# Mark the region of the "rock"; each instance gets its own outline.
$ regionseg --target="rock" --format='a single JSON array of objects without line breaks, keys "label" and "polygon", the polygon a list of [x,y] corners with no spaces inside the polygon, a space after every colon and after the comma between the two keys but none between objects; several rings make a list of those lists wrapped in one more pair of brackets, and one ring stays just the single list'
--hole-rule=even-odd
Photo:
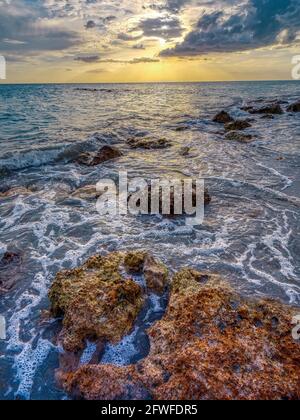
[{"label": "rock", "polygon": [[127,144],[133,149],[140,149],[138,148],[147,149],[162,149],[170,147],[171,145],[170,141],[169,141],[164,138],[159,139],[151,138],[132,138],[128,140],[127,139]]},{"label": "rock", "polygon": [[120,274],[125,255],[121,253],[112,253],[105,257],[101,256],[92,257],[81,267],[68,271],[58,273],[50,289],[49,296],[51,303],[51,314],[55,317],[63,316],[63,327],[59,339],[66,351],[73,352],[82,350],[85,345],[85,340],[90,339],[115,343],[119,342],[123,336],[129,333],[139,312],[144,304],[143,292],[140,286],[132,280],[124,277]]},{"label": "rock", "polygon": [[181,132],[186,131],[190,129],[190,127],[186,125],[182,125],[184,126],[179,126],[175,128],[176,133],[177,132]]},{"label": "rock", "polygon": [[245,143],[250,143],[252,140],[253,142],[253,136],[249,134],[246,134],[235,131],[234,131],[227,133],[226,138],[228,140],[235,141]]},{"label": "rock", "polygon": [[165,265],[155,259],[153,256],[147,255],[145,259],[144,268],[144,275],[148,290],[152,291],[158,294],[162,294],[167,286],[168,280],[168,270]]},{"label": "rock", "polygon": [[16,284],[21,280],[22,276],[22,258],[20,253],[11,251],[7,251],[9,252],[5,252],[0,261],[0,295],[8,292],[13,289]]},{"label": "rock", "polygon": [[95,185],[86,185],[88,186],[82,187],[74,191],[71,195],[72,197],[81,199],[82,200],[97,200],[102,194],[102,192],[98,192]]},{"label": "rock", "polygon": [[107,161],[121,157],[123,155],[117,148],[109,146],[108,147],[107,145],[102,147],[98,153],[84,153],[79,156],[77,160],[78,163],[88,166],[96,166]]},{"label": "rock", "polygon": [[124,260],[124,265],[127,272],[137,274],[142,274],[147,253],[143,251],[138,251],[140,252],[128,252],[125,257]]},{"label": "rock", "polygon": [[287,108],[288,113],[289,112],[296,112],[294,113],[300,112],[300,101],[297,102],[292,104]]},{"label": "rock", "polygon": [[263,119],[268,119],[273,120],[275,118],[274,115],[270,114],[265,114],[267,115],[264,115],[260,118]]},{"label": "rock", "polygon": [[148,290],[154,292],[158,294],[162,294],[167,286],[168,280],[168,271],[167,267],[148,253],[144,251],[135,252],[128,252],[124,260],[124,267],[128,273],[137,274],[143,274],[144,276],[147,287]]},{"label": "rock", "polygon": [[226,124],[234,121],[234,119],[225,111],[221,111],[220,113],[216,115],[213,119],[213,122],[224,124]]},{"label": "rock", "polygon": [[186,147],[182,147],[180,150],[180,154],[185,157],[189,155],[191,148],[188,146],[184,146]]},{"label": "rock", "polygon": [[271,300],[255,300],[240,296],[217,276],[199,272],[187,268],[176,274],[173,280],[168,308],[163,318],[147,330],[151,346],[149,355],[136,364],[128,366],[99,365],[81,366],[77,371],[62,375],[63,388],[72,396],[88,400],[150,399],[159,400],[300,400],[300,349],[299,342],[294,341],[291,332],[291,320],[300,311]]},{"label": "rock", "polygon": [[242,110],[246,111],[252,114],[269,114],[280,115],[284,113],[284,112],[280,104],[278,103],[271,103],[259,108],[256,108],[251,106],[242,108]]},{"label": "rock", "polygon": [[27,196],[31,194],[32,192],[32,191],[25,187],[15,187],[6,189],[5,190],[0,192],[0,199],[12,198],[20,196]]},{"label": "rock", "polygon": [[251,127],[251,124],[245,120],[237,120],[235,121],[234,121],[225,125],[225,130],[228,131],[237,131],[235,130],[241,131]]}]

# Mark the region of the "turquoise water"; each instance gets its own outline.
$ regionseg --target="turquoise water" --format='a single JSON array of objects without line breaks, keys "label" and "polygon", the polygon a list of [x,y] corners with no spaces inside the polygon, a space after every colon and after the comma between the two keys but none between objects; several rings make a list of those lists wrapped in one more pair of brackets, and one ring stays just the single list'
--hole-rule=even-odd
[{"label": "turquoise water", "polygon": [[[300,82],[247,82],[237,83],[102,85],[40,85],[0,86],[0,190],[12,187],[25,187],[31,190],[30,194],[0,200],[0,254],[7,249],[16,249],[22,252],[22,273],[14,289],[0,297],[0,313],[6,316],[8,330],[7,340],[0,343],[0,369],[1,375],[0,398],[65,398],[55,385],[54,372],[58,365],[59,350],[52,340],[59,326],[56,322],[44,324],[40,320],[40,310],[48,308],[47,292],[56,273],[61,269],[74,267],[96,252],[106,253],[118,249],[147,248],[174,270],[185,265],[220,273],[242,292],[251,295],[276,297],[285,302],[300,305],[300,251],[299,226],[300,192],[300,115],[285,114],[272,120],[262,120],[257,116],[250,131],[258,140],[248,145],[225,141],[219,127],[211,121],[215,113],[226,107],[235,117],[247,116],[239,109],[248,101],[275,98],[290,102],[300,98]],[[95,203],[75,199],[71,194],[78,188],[95,183],[105,177],[117,178],[119,170],[127,170],[130,177],[199,176],[204,177],[213,199],[202,226],[188,228],[182,220],[168,220],[161,218],[126,217],[120,221],[108,222],[97,213]],[[137,360],[147,350],[143,334],[143,322],[148,323],[161,316],[164,303],[150,298],[150,319],[146,312],[137,329],[118,346],[107,346],[102,362],[124,364]],[[73,162],[81,151],[98,149],[104,144],[114,144],[125,154],[121,159],[92,168],[83,167]],[[129,150],[126,139],[135,136],[165,137],[172,142],[172,148],[158,151]],[[191,146],[190,158],[180,155],[181,146]],[[175,130],[182,124],[190,128],[182,133]]]}]

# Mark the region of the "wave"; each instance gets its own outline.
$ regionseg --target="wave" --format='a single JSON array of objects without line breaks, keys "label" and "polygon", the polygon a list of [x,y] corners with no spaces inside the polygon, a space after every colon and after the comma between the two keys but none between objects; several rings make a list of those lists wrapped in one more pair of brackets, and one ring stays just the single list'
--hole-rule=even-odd
[{"label": "wave", "polygon": [[0,177],[3,177],[10,173],[10,172],[33,167],[38,167],[49,164],[54,164],[61,161],[68,162],[73,161],[81,152],[93,151],[102,144],[106,144],[111,143],[111,139],[105,137],[98,134],[95,134],[85,141],[74,143],[68,143],[44,147],[23,151],[6,153],[5,155],[0,158]]}]

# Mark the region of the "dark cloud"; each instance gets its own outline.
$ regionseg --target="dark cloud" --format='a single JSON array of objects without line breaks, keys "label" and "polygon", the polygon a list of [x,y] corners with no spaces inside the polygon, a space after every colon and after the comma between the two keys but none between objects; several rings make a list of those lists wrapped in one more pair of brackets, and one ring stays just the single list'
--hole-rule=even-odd
[{"label": "dark cloud", "polygon": [[82,55],[74,58],[75,61],[80,61],[86,63],[101,63],[122,64],[131,64],[152,63],[156,63],[161,61],[158,58],[144,57],[135,58],[130,60],[126,60],[110,59],[111,58],[105,59],[101,59],[99,55]]},{"label": "dark cloud", "polygon": [[144,7],[145,9],[150,8],[151,10],[162,11],[167,11],[175,14],[179,13],[182,8],[192,2],[192,0],[166,0],[164,1],[150,4],[148,7]]},{"label": "dark cloud", "polygon": [[100,58],[100,56],[98,55],[84,55],[82,56],[78,56],[73,59],[76,61],[80,61],[86,63],[92,63],[99,62]]},{"label": "dark cloud", "polygon": [[151,18],[142,20],[139,24],[134,30],[136,31],[139,30],[143,32],[143,36],[148,37],[157,37],[167,39],[172,39],[180,37],[182,35],[183,31],[180,20],[176,17],[170,16],[163,16],[165,17]]},{"label": "dark cloud", "polygon": [[[188,56],[199,55],[214,52],[231,52],[248,50],[272,45],[279,42],[288,43],[294,42],[300,29],[300,4],[299,0],[248,0],[245,4],[241,4],[240,7],[236,8],[229,14],[222,9],[214,11],[205,12],[199,20],[195,28],[187,35],[182,43],[177,44],[174,48],[163,51],[160,56]],[[233,0],[222,0],[223,4],[231,5]]]}]

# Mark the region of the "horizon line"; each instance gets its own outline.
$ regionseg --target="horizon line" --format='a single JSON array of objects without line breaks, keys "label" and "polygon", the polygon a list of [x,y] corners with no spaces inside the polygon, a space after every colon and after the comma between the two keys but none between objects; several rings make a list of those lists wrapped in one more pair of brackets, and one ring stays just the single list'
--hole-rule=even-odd
[{"label": "horizon line", "polygon": [[137,84],[141,85],[148,84],[191,84],[200,83],[198,84],[205,83],[232,83],[257,82],[255,83],[264,82],[299,82],[300,80],[290,79],[243,79],[241,80],[222,80],[200,81],[160,81],[138,82],[18,82],[14,83],[14,82],[9,83],[0,81],[0,86],[35,85],[94,85],[105,84],[109,85],[116,84],[122,84],[126,85],[131,84]]}]

